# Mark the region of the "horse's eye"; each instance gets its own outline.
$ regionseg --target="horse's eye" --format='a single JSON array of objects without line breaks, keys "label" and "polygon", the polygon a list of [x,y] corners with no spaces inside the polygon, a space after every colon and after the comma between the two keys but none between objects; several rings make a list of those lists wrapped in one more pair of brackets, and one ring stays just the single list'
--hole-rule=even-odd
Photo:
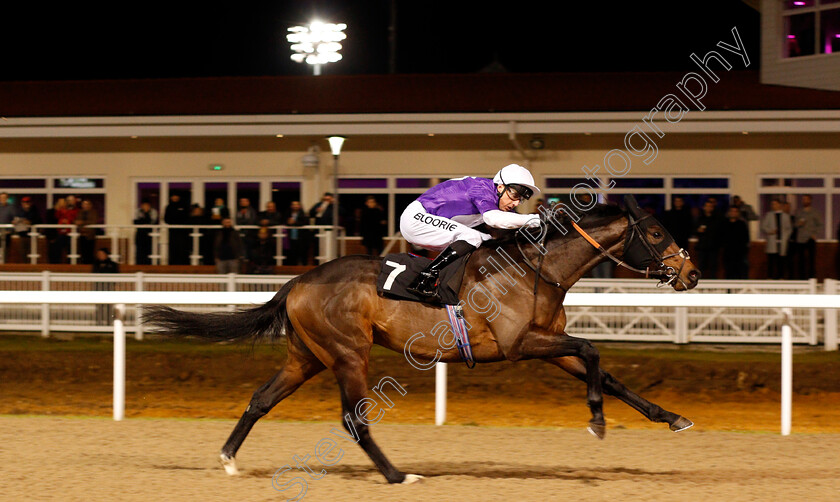
[{"label": "horse's eye", "polygon": [[659,232],[654,232],[653,237],[656,238],[661,238],[662,236],[663,235]]}]

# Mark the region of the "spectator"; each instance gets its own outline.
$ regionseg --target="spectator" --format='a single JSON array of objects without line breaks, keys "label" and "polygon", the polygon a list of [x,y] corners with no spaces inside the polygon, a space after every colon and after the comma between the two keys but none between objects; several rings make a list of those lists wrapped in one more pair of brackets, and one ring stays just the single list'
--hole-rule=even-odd
[{"label": "spectator", "polygon": [[710,197],[707,197],[706,201],[712,204],[712,208],[714,213],[717,215],[721,214],[720,213],[720,207],[717,198],[713,196],[708,196]]},{"label": "spectator", "polygon": [[797,270],[799,279],[807,279],[816,277],[816,240],[819,236],[822,230],[822,218],[812,206],[812,197],[806,194],[801,197],[801,207],[797,210],[794,220],[794,225],[797,230],[796,237]]},{"label": "spectator", "polygon": [[[135,263],[141,265],[151,265],[152,243],[151,233],[152,229],[148,228],[138,228],[135,233],[135,244],[136,250]],[[154,225],[158,223],[159,216],[157,210],[152,207],[150,202],[144,199],[141,203],[136,213],[133,222],[136,225]]]},{"label": "spectator", "polygon": [[368,255],[377,256],[383,251],[383,239],[386,233],[386,228],[387,222],[385,212],[377,202],[374,196],[368,196],[361,211],[360,226],[360,232],[362,236],[362,243],[366,250]]},{"label": "spectator", "polygon": [[94,251],[98,230],[89,226],[98,224],[98,213],[92,204],[90,200],[83,200],[81,204],[81,208],[77,215],[75,223],[78,227],[79,236],[79,250],[83,264],[91,264],[94,260]]},{"label": "spectator", "polygon": [[782,203],[778,200],[774,199],[771,203],[771,211],[764,216],[761,223],[761,228],[766,237],[766,246],[765,251],[767,255],[767,277],[771,279],[782,279],[785,275],[784,265],[784,260],[787,255],[789,239],[792,231],[790,218],[782,210]]},{"label": "spectator", "polygon": [[[309,211],[310,224],[317,225],[333,225],[333,206],[334,198],[332,193],[327,192],[323,196],[320,202],[316,203]],[[323,240],[316,237],[314,247],[317,255],[326,254],[326,252],[320,248]],[[332,239],[332,231],[325,233],[326,239]],[[323,232],[319,228],[318,233]]]},{"label": "spectator", "polygon": [[[0,225],[11,225],[16,217],[18,216],[18,208],[8,202],[8,195],[5,191],[0,194]],[[9,247],[12,230],[11,228],[0,227],[0,238],[2,238],[2,242],[0,242],[0,251],[5,252]],[[5,262],[5,257],[0,255],[0,258],[4,258],[0,262]]]},{"label": "spectator", "polygon": [[245,225],[258,225],[258,214],[251,204],[250,199],[244,197],[239,199],[239,208],[236,214],[236,226]]},{"label": "spectator", "polygon": [[[236,225],[241,227],[246,225],[250,226],[254,226],[258,225],[258,215],[255,209],[252,207],[249,199],[244,197],[239,199],[239,208],[236,214]],[[255,244],[257,236],[257,229],[245,229],[239,228],[240,236],[242,239],[245,253],[245,257],[248,261],[252,259],[251,252]]]},{"label": "spectator", "polygon": [[310,224],[319,225],[333,225],[333,203],[334,199],[332,193],[327,192],[323,195],[322,200],[314,205],[309,212]]},{"label": "spectator", "polygon": [[[47,240],[48,248],[48,259],[49,263],[61,263],[63,258],[62,253],[63,249],[62,236],[56,228],[49,228],[44,231]],[[63,212],[66,207],[66,200],[63,198],[56,199],[53,207],[46,212],[46,224],[58,224],[59,219],[59,215]]]},{"label": "spectator", "polygon": [[723,251],[723,259],[725,279],[748,279],[748,268],[743,267],[747,257],[749,242],[749,233],[746,221],[742,219],[741,214],[738,208],[734,206],[730,206],[727,211],[726,219],[723,223],[721,229],[721,239]]},{"label": "spectator", "polygon": [[[289,228],[288,233],[289,249],[286,263],[290,265],[303,265],[308,264],[309,238],[309,231],[295,228]],[[307,217],[299,201],[291,201],[290,208],[286,220],[286,225],[290,227],[298,227],[306,225],[307,221]]]},{"label": "spectator", "polygon": [[119,265],[110,258],[110,250],[105,247],[96,250],[95,257],[92,263],[92,273],[119,273]]},{"label": "spectator", "polygon": [[782,204],[782,211],[787,216],[790,221],[791,232],[788,238],[787,255],[783,258],[784,264],[784,279],[796,279],[795,260],[798,246],[797,245],[797,229],[795,217],[792,210],[791,203],[785,200]]},{"label": "spectator", "polygon": [[[205,265],[214,265],[215,263],[213,252],[214,239],[215,235],[211,229],[203,228],[197,228],[199,234],[200,232],[198,253],[201,257],[199,262]],[[190,206],[187,223],[192,226],[199,227],[210,223],[204,210],[199,204],[195,203]]]},{"label": "spectator", "polygon": [[15,222],[15,230],[21,238],[27,238],[32,225],[37,225],[42,223],[41,215],[32,202],[31,197],[27,196],[23,196],[21,201],[17,219]]},{"label": "spectator", "polygon": [[[76,205],[76,198],[72,194],[65,197],[66,204],[57,215],[57,223],[63,225],[75,225],[76,220],[80,209]],[[70,254],[71,246],[71,239],[70,235],[73,231],[71,227],[58,228],[60,251],[63,257]]]},{"label": "spectator", "polygon": [[[190,263],[189,258],[191,248],[190,241],[190,230],[185,228],[174,228],[168,229],[169,251],[168,249],[169,264],[174,265],[186,265]],[[168,225],[186,225],[188,217],[187,209],[181,201],[179,194],[171,194],[169,203],[165,209],[164,216],[164,222]]]},{"label": "spectator", "polygon": [[755,212],[752,206],[746,203],[742,200],[740,196],[735,195],[732,200],[732,205],[738,209],[742,219],[748,223],[752,221],[757,221],[759,218]]},{"label": "spectator", "polygon": [[688,241],[693,229],[693,220],[690,209],[685,205],[684,200],[681,196],[674,196],[671,209],[665,212],[663,218],[662,223],[674,239],[677,245],[684,249],[688,250]]},{"label": "spectator", "polygon": [[283,218],[281,213],[277,209],[275,201],[268,201],[266,204],[266,210],[260,213],[259,212],[258,221],[261,226],[271,227],[283,225]]},{"label": "spectator", "polygon": [[13,219],[17,216],[18,210],[15,206],[9,203],[8,198],[8,194],[5,192],[0,192],[0,224],[11,224]]},{"label": "spectator", "polygon": [[698,265],[704,278],[711,279],[717,278],[718,264],[720,259],[721,241],[721,230],[722,220],[717,215],[715,211],[715,202],[711,200],[706,200],[703,205],[702,211],[696,222],[695,233],[698,239],[696,246],[698,258]]},{"label": "spectator", "polygon": [[[108,248],[101,248],[96,250],[95,257],[92,263],[92,273],[119,273],[119,265],[110,259],[110,253]],[[112,304],[100,304],[96,306],[96,321],[97,325],[104,325],[109,324],[112,317]],[[95,291],[114,291],[114,283],[110,282],[95,282]]]},{"label": "spectator", "polygon": [[272,237],[269,228],[265,226],[261,226],[257,231],[257,235],[252,252],[251,262],[253,267],[252,272],[256,274],[274,274],[275,261],[276,241]]},{"label": "spectator", "polygon": [[[230,213],[223,198],[217,197],[214,201],[213,205],[207,207],[206,224],[214,226],[211,228],[202,230],[202,234],[206,234],[208,239],[213,244],[214,250],[217,235],[222,222],[226,218],[230,218]],[[216,262],[215,258],[211,252],[205,264],[215,264]]]},{"label": "spectator", "polygon": [[231,218],[227,217],[222,220],[221,229],[216,233],[214,245],[214,252],[216,268],[217,273],[221,274],[234,273],[239,273],[240,269],[240,262],[244,255],[243,244],[239,233],[233,226]]},{"label": "spectator", "polygon": [[228,209],[225,204],[224,199],[220,197],[215,199],[214,205],[210,207],[208,217],[210,224],[221,223],[223,219],[231,217]]}]

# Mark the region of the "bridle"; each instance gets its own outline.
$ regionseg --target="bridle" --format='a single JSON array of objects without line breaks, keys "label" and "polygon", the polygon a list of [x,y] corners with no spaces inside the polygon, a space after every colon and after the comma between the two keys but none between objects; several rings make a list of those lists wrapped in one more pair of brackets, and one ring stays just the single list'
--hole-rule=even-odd
[{"label": "bridle", "polygon": [[[626,256],[629,249],[640,244],[648,256],[644,257],[638,267],[631,265],[612,254],[577,224],[574,220],[570,219],[571,224],[578,233],[603,256],[613,261],[616,265],[649,278],[660,278],[657,287],[670,286],[678,282],[688,289],[687,285],[680,276],[686,263],[690,258],[688,252],[681,248],[675,253],[664,255],[646,239],[645,233],[639,225],[652,215],[646,214],[640,218],[636,218],[631,214],[627,212],[628,224],[624,247]],[[536,295],[539,279],[554,287],[565,290],[561,283],[551,280],[542,273],[542,266],[545,254],[541,252],[536,266],[528,258],[521,246],[517,233],[514,239],[525,264],[535,273],[534,294]],[[546,219],[552,216],[540,213],[541,228],[545,228],[540,239],[540,249],[545,249],[544,245],[548,235]],[[677,269],[665,264],[665,260],[678,256],[683,259]],[[657,263],[657,267],[653,269],[649,266],[653,263]],[[666,248],[670,245],[668,241]]]},{"label": "bridle", "polygon": [[[642,263],[649,265],[643,270],[634,268],[608,254],[606,255],[618,264],[636,272],[644,273],[646,277],[652,277],[661,279],[656,287],[671,286],[679,281],[687,290],[688,286],[680,277],[686,263],[691,258],[685,249],[681,248],[675,253],[664,255],[646,239],[644,230],[640,227],[640,223],[648,218],[652,218],[650,214],[646,214],[640,218],[635,218],[633,214],[627,213],[629,234],[625,240],[624,250],[627,257],[628,249],[640,242],[650,257]],[[678,269],[665,264],[665,260],[678,256],[682,259]],[[664,248],[669,247],[674,238],[667,234]],[[573,221],[573,225],[579,233],[586,233]],[[657,263],[656,269],[650,269],[649,263]]]}]

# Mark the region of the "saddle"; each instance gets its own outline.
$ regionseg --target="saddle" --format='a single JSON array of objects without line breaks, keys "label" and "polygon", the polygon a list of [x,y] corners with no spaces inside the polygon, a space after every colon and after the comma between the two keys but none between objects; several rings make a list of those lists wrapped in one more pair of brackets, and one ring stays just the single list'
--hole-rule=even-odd
[{"label": "saddle", "polygon": [[381,295],[401,300],[415,301],[445,307],[447,311],[451,328],[456,338],[456,344],[460,355],[468,368],[473,368],[475,364],[466,323],[458,295],[461,287],[466,265],[471,253],[460,257],[441,270],[438,288],[438,298],[432,299],[416,295],[407,289],[414,279],[432,260],[412,254],[401,253],[386,255],[382,261],[382,266],[377,279],[377,292]]},{"label": "saddle", "polygon": [[397,299],[415,301],[435,305],[458,305],[460,301],[458,296],[463,278],[465,267],[471,253],[462,256],[441,270],[438,288],[438,298],[432,299],[409,292],[407,288],[417,276],[432,261],[427,258],[407,253],[393,253],[385,256],[382,261],[382,266],[377,279],[377,294]]}]

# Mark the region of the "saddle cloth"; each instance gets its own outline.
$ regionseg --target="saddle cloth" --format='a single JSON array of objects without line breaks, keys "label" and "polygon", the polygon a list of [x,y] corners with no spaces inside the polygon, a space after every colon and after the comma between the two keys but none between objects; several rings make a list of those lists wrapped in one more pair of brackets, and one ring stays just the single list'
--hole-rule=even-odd
[{"label": "saddle cloth", "polygon": [[466,263],[470,254],[460,257],[441,271],[438,289],[440,300],[423,297],[410,292],[406,289],[416,277],[431,261],[430,259],[411,254],[402,253],[386,255],[382,261],[382,267],[377,279],[377,292],[382,295],[403,300],[409,300],[425,303],[445,305],[456,305],[460,302],[458,296],[463,278]]}]

